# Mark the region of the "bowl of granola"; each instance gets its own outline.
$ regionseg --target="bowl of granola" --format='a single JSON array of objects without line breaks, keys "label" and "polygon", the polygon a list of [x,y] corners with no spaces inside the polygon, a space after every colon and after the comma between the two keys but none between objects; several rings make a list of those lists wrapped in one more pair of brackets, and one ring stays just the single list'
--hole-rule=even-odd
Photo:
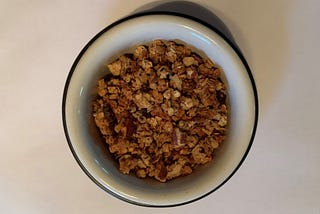
[{"label": "bowl of granola", "polygon": [[86,45],[76,59],[67,78],[63,98],[63,122],[65,134],[70,148],[79,165],[89,178],[105,191],[118,198],[137,205],[159,207],[176,206],[195,201],[208,195],[223,185],[238,169],[247,155],[253,140],[257,123],[258,110],[256,89],[249,67],[238,49],[214,28],[194,18],[175,14],[163,13],[144,13],[133,15],[117,21],[100,32]]}]

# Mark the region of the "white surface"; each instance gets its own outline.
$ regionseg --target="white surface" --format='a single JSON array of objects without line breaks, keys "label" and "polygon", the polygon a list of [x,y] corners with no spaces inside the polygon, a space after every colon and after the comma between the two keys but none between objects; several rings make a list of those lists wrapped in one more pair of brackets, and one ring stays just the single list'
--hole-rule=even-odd
[{"label": "white surface", "polygon": [[[194,21],[182,17],[159,15],[150,15],[127,20],[107,31],[94,41],[81,57],[80,61],[76,65],[68,86],[68,91],[65,104],[66,125],[72,146],[78,158],[87,171],[99,184],[119,196],[136,203],[157,206],[164,206],[180,204],[199,198],[220,186],[237,168],[245,155],[250,144],[254,127],[256,108],[253,87],[246,69],[236,52],[217,34],[208,28]],[[168,40],[174,40],[178,39],[200,50],[222,67],[229,91],[229,100],[231,107],[228,136],[223,148],[212,164],[206,166],[202,172],[197,171],[188,176],[172,182],[151,184],[142,180],[123,175],[114,165],[106,161],[106,156],[95,142],[97,138],[93,136],[88,120],[88,116],[91,112],[92,95],[98,80],[106,75],[106,70],[101,68],[114,60],[115,56],[132,50],[133,46],[146,43],[157,38]],[[119,43],[115,42],[118,38]]]},{"label": "white surface", "polygon": [[128,204],[112,197],[101,190],[83,173],[74,160],[68,147],[62,130],[61,113],[61,100],[63,88],[67,74],[76,56],[89,39],[104,27],[117,19],[126,15],[148,1],[90,1],[33,1],[2,0],[0,10],[0,96],[1,100],[0,115],[0,143],[1,147],[0,164],[0,213],[150,213],[271,213],[320,213],[320,136],[319,127],[320,113],[319,84],[320,74],[319,70],[320,30],[318,22],[320,18],[320,0],[282,0],[258,1],[252,0],[236,1],[232,0],[200,1],[223,19],[230,29],[252,68],[260,95],[260,120],[255,142],[244,164],[232,179],[218,191],[202,200],[182,207],[163,209],[144,208]]}]

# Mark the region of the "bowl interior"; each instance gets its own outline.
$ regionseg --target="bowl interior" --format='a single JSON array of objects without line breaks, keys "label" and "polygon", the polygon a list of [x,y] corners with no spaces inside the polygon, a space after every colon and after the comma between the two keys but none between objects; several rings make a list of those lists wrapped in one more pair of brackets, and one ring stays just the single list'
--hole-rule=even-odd
[{"label": "bowl interior", "polygon": [[[237,54],[228,43],[212,30],[197,22],[186,18],[169,15],[149,15],[132,18],[115,24],[107,28],[93,39],[79,55],[70,73],[66,88],[64,109],[66,134],[71,148],[79,164],[94,182],[110,193],[129,202],[149,206],[169,206],[188,202],[201,197],[213,191],[227,180],[239,166],[249,148],[255,122],[255,100],[252,84],[245,66]],[[224,72],[224,81],[228,87],[230,111],[229,120],[229,129],[227,138],[214,160],[210,163],[197,169],[190,175],[164,183],[159,182],[149,179],[139,179],[133,176],[124,175],[118,170],[115,162],[111,159],[110,154],[106,151],[106,147],[98,133],[91,116],[91,104],[96,95],[95,87],[98,79],[107,74],[106,64],[114,60],[121,54],[132,51],[135,46],[147,43],[153,39],[173,40],[190,45],[196,52],[205,54],[222,68]]]}]

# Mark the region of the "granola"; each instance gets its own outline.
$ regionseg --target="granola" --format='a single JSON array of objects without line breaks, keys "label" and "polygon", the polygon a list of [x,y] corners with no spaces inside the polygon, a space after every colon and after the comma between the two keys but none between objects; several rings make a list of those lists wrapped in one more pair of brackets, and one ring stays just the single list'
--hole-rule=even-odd
[{"label": "granola", "polygon": [[141,45],[135,48],[134,53],[123,55],[107,66],[111,74],[99,80],[97,85],[98,97],[93,104],[93,116],[96,124],[108,145],[109,150],[119,164],[119,170],[125,174],[133,173],[140,178],[153,177],[162,183],[174,178],[192,173],[197,166],[210,162],[216,150],[225,139],[228,120],[227,116],[228,110],[226,103],[227,93],[226,87],[220,78],[221,69],[207,58],[203,58],[184,45],[171,41],[154,40],[148,45]]}]

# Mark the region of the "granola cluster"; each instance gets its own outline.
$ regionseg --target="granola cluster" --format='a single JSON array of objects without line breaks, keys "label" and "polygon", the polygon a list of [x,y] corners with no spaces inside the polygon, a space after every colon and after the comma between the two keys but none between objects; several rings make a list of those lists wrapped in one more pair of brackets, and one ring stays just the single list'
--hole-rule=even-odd
[{"label": "granola cluster", "polygon": [[143,45],[136,47],[134,53],[122,55],[115,61],[108,65],[111,74],[98,81],[98,97],[93,104],[93,115],[97,126],[105,139],[111,153],[119,164],[120,172],[127,174],[132,173],[141,178],[152,177],[162,182],[181,176],[189,174],[198,166],[207,163],[212,160],[215,151],[225,138],[227,122],[226,87],[220,78],[221,70],[209,59],[200,57],[187,46],[170,41],[154,40],[147,46]]}]

